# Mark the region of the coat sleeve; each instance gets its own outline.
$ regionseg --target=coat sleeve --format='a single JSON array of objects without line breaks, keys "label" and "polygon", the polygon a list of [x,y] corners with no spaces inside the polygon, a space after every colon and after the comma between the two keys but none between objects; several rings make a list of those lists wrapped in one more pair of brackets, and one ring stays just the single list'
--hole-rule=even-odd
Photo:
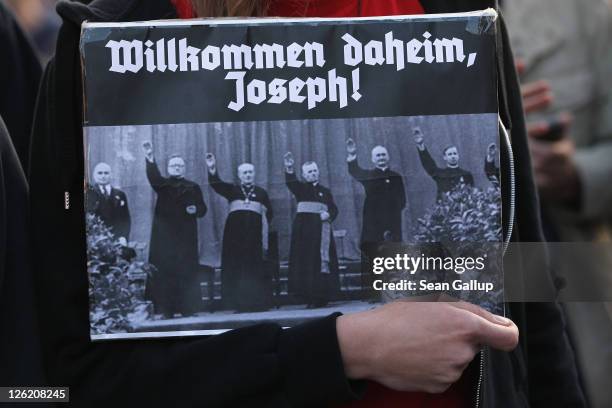
[{"label": "coat sleeve", "polygon": [[330,221],[333,222],[337,217],[339,213],[338,207],[337,206],[334,200],[333,193],[332,195],[331,190],[329,190],[328,195],[328,203],[327,203],[329,211],[330,217]]},{"label": "coat sleeve", "polygon": [[499,170],[495,164],[495,161],[488,161],[485,157],[484,168],[484,172],[487,178],[492,181],[495,180],[499,178]]},{"label": "coat sleeve", "polygon": [[297,199],[299,195],[299,192],[301,184],[296,175],[295,172],[291,173],[289,173],[285,171],[285,182],[287,187],[296,198]]},{"label": "coat sleeve", "polygon": [[398,178],[398,193],[399,208],[403,210],[406,206],[406,195],[404,183],[404,178],[400,175]]},{"label": "coat sleeve", "polygon": [[[231,407],[246,401],[265,401],[270,408],[326,406],[355,398],[355,389],[345,376],[336,334],[336,314],[284,330],[276,324],[262,324],[209,337],[202,337],[96,342],[90,341],[89,308],[82,178],[84,167],[82,151],[81,98],[82,94],[78,53],[79,25],[64,24],[58,42],[58,53],[47,69],[39,98],[33,133],[30,199],[34,271],[40,330],[48,383],[70,387],[71,404],[75,406],[99,407],[118,406],[174,406]],[[63,142],[68,153],[74,152],[74,172],[57,157]],[[70,191],[71,203],[69,210],[64,209],[63,197],[67,187]],[[70,184],[63,184],[62,178],[48,175],[66,171],[65,180]],[[57,123],[62,123],[63,132],[58,131]],[[153,3],[142,2],[143,8]]]},{"label": "coat sleeve", "polygon": [[151,162],[145,159],[146,165],[146,171],[147,179],[149,183],[155,192],[159,192],[163,186],[166,180],[161,174],[158,167],[156,162]]},{"label": "coat sleeve", "polygon": [[202,191],[199,185],[196,184],[194,188],[195,197],[196,203],[196,217],[201,218],[205,216],[208,210],[204,200]]},{"label": "coat sleeve", "polygon": [[364,183],[368,178],[368,172],[359,166],[357,159],[353,159],[355,160],[348,161],[348,170],[350,175],[358,181],[362,183]]},{"label": "coat sleeve", "polygon": [[270,201],[268,193],[264,190],[262,188],[263,200],[262,198],[262,203],[266,208],[267,209],[266,216],[268,220],[269,224],[272,220],[274,215],[273,208]]},{"label": "coat sleeve", "polygon": [[418,150],[419,157],[422,165],[425,171],[433,178],[440,169],[437,166],[435,162],[427,149],[423,150]]},{"label": "coat sleeve", "polygon": [[215,173],[208,172],[208,177],[209,183],[212,189],[218,194],[229,200],[231,197],[231,191],[233,187],[231,184],[225,182],[220,178],[218,168]]}]

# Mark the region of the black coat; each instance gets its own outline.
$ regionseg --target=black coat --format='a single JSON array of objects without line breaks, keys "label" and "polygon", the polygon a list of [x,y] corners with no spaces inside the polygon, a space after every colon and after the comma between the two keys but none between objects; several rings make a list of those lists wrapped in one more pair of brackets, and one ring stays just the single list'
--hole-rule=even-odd
[{"label": "black coat", "polygon": [[473,175],[469,171],[459,168],[452,168],[446,167],[442,168],[438,167],[427,149],[423,150],[424,151],[418,150],[419,156],[424,169],[433,179],[436,183],[437,187],[437,197],[440,198],[443,194],[448,192],[457,186],[461,184],[472,186],[474,185]]},{"label": "black coat", "polygon": [[381,242],[385,241],[402,242],[402,212],[406,205],[406,197],[403,178],[400,174],[389,169],[383,170],[377,168],[370,170],[361,169],[356,159],[348,162],[348,170],[352,177],[362,184],[366,194],[363,209],[363,220],[361,238],[361,244]]},{"label": "black coat", "polygon": [[[289,292],[297,294],[305,301],[310,304],[323,303],[329,300],[339,288],[338,273],[338,261],[332,228],[329,232],[329,261],[328,270],[322,273],[321,251],[322,231],[322,222],[319,214],[309,213],[297,213],[292,224],[290,253],[289,258]],[[327,205],[331,224],[335,220],[338,214],[338,210],[330,190],[319,183],[313,184],[299,181],[294,173],[285,173],[286,184],[298,203],[303,202],[319,202]]]},{"label": "black coat", "polygon": [[[80,26],[83,21],[128,21],[171,18],[176,16],[169,0],[97,0],[89,7],[76,3],[60,3],[58,9],[64,20],[55,57],[46,70],[36,116],[30,178],[32,231],[38,306],[45,364],[50,383],[71,386],[70,398],[74,406],[145,405],[227,407],[320,407],[355,398],[361,384],[348,381],[345,375],[336,335],[335,315],[284,330],[277,324],[263,324],[211,337],[92,343],[89,339],[88,302],[83,194],[82,92],[78,49]],[[560,308],[556,303],[514,303],[507,306],[508,315],[517,323],[521,332],[519,348],[509,353],[488,350],[485,355],[480,399],[482,407],[580,407],[584,404]],[[520,91],[504,25],[500,18],[497,40],[500,114],[506,127],[511,129],[517,170],[518,202],[512,240],[532,242],[542,240],[536,192],[532,175]],[[427,12],[455,12],[497,7],[491,0],[431,0],[424,3]],[[503,192],[504,206],[509,204],[508,157],[502,148]],[[64,210],[64,194],[70,192],[71,208]],[[504,226],[508,226],[508,213],[504,211]],[[520,275],[523,268],[515,268],[511,273]],[[544,284],[553,289],[552,281]]]},{"label": "black coat", "polygon": [[[197,218],[203,217],[207,211],[201,189],[197,183],[182,178],[170,177],[162,177],[156,163],[146,161],[146,172],[148,180],[157,196],[152,226],[148,261],[158,269],[147,286],[147,295],[153,302],[157,313],[172,314],[178,311],[184,315],[192,314],[201,309],[201,294],[197,277],[199,264]],[[196,214],[190,214],[185,210],[189,206],[196,206]]]},{"label": "black coat", "polygon": [[31,261],[33,254],[29,246],[29,230],[23,227],[27,225],[28,187],[24,173],[3,121],[0,116],[0,329],[0,384],[7,386],[35,386],[45,385],[41,359],[41,353],[37,323]]},{"label": "black coat", "polygon": [[33,117],[37,93],[42,74],[41,64],[25,34],[24,34],[11,14],[0,1],[0,61],[4,61],[0,66],[0,115],[4,120],[23,169],[27,170],[29,166],[30,143]]},{"label": "black coat", "polygon": [[125,237],[129,242],[129,237],[131,226],[131,221],[127,198],[125,193],[118,189],[112,187],[108,196],[103,194],[99,186],[90,185],[87,190],[86,201],[87,211],[101,218],[105,225],[110,228],[115,237]]},{"label": "black coat", "polygon": [[[239,210],[228,214],[224,227],[221,262],[222,276],[222,295],[224,306],[242,311],[265,308],[271,300],[272,292],[272,278],[270,272],[266,267],[263,243],[263,216],[252,211]],[[235,200],[244,200],[246,197],[240,185],[226,183],[221,180],[218,173],[208,175],[210,185],[216,193],[222,196],[230,203]],[[273,210],[267,192],[259,186],[253,186],[252,191],[248,191],[250,201],[262,204],[266,209],[265,216],[269,224],[273,216]]]}]

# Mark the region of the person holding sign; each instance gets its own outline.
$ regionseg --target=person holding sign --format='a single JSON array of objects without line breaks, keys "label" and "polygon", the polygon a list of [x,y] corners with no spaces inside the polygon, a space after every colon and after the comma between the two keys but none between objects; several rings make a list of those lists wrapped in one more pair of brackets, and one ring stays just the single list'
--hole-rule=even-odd
[{"label": "person holding sign", "polygon": [[254,184],[255,168],[252,163],[243,163],[238,166],[237,171],[239,180],[239,184],[232,184],[222,181],[217,170],[215,156],[211,153],[206,153],[206,163],[208,170],[208,179],[213,190],[227,200],[229,204],[229,212],[224,229],[221,260],[222,276],[222,295],[225,305],[235,306],[238,312],[265,310],[271,299],[271,276],[268,276],[264,261],[268,248],[268,235],[269,225],[273,216],[273,211],[267,192],[262,188]]},{"label": "person holding sign", "polygon": [[443,194],[449,192],[459,185],[462,184],[473,186],[474,184],[473,176],[470,172],[459,167],[459,155],[457,147],[453,145],[445,148],[443,152],[443,158],[446,164],[445,168],[439,168],[431,156],[425,145],[422,131],[418,126],[413,129],[414,140],[417,147],[420,159],[424,169],[433,179],[437,185],[437,199],[439,200]]},{"label": "person holding sign", "polygon": [[303,182],[299,181],[294,170],[295,161],[291,152],[287,152],[284,157],[285,175],[286,185],[297,201],[297,213],[293,222],[289,260],[289,291],[299,294],[306,301],[309,308],[314,308],[324,306],[338,283],[338,263],[332,228],[332,223],[338,215],[338,210],[330,190],[319,183],[319,171],[317,163],[312,161],[307,162],[302,165],[302,172]]},{"label": "person holding sign", "polygon": [[157,268],[157,273],[152,278],[147,287],[147,295],[153,302],[156,313],[161,313],[167,318],[171,318],[177,313],[187,316],[199,311],[201,303],[200,285],[197,276],[199,263],[197,218],[204,217],[207,211],[202,192],[198,184],[185,178],[185,161],[179,156],[171,156],[167,165],[168,178],[162,176],[155,161],[152,143],[147,141],[143,145],[146,162],[146,173],[148,181],[157,196],[150,239],[149,262]]}]

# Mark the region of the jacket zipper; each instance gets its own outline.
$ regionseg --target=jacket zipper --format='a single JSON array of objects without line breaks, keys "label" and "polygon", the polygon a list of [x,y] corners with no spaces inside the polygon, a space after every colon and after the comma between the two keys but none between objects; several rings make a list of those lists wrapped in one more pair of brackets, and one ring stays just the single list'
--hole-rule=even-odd
[{"label": "jacket zipper", "polygon": [[509,222],[504,239],[502,257],[509,245],[513,231],[513,226],[515,217],[516,203],[516,178],[515,173],[514,156],[510,136],[503,123],[501,117],[498,117],[499,126],[501,130],[509,159],[510,189]]},{"label": "jacket zipper", "polygon": [[[509,160],[510,182],[510,194],[509,223],[503,245],[503,253],[505,254],[509,244],[512,234],[515,215],[516,197],[516,185],[514,160],[514,156],[510,137],[500,117],[499,118],[499,124],[503,137],[503,141],[507,150]],[[480,350],[479,375],[476,387],[475,407],[480,408],[481,400],[482,387],[484,379],[484,370],[486,347]]]},{"label": "jacket zipper", "polygon": [[481,394],[482,386],[484,378],[484,363],[485,359],[484,358],[485,348],[483,348],[479,354],[480,356],[479,371],[479,375],[477,384],[476,389],[475,408],[480,408],[481,398]]}]

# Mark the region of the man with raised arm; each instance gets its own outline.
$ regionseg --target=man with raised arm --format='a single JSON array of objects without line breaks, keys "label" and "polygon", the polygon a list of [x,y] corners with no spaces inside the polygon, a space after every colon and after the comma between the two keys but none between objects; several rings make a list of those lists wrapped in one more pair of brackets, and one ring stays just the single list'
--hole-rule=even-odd
[{"label": "man with raised arm", "polygon": [[197,218],[203,217],[207,211],[202,192],[198,184],[185,178],[185,162],[181,156],[171,156],[167,164],[167,177],[162,176],[155,161],[152,142],[145,142],[143,146],[146,162],[146,176],[157,197],[152,226],[149,255],[149,262],[157,268],[157,272],[152,278],[147,287],[147,295],[153,302],[156,313],[161,313],[167,318],[172,318],[177,312],[186,317],[200,311],[201,299],[200,285],[197,276],[199,266]]},{"label": "man with raised arm", "polygon": [[375,146],[371,152],[371,160],[375,167],[367,170],[360,167],[357,160],[357,146],[353,139],[346,140],[348,170],[352,177],[363,185],[365,192],[365,200],[363,210],[363,224],[361,236],[361,244],[387,241],[392,242],[402,242],[402,212],[406,205],[406,197],[403,178],[400,174],[391,170],[389,166],[389,155],[387,149],[382,146]]},{"label": "man with raised arm", "polygon": [[304,181],[299,181],[294,170],[294,159],[292,153],[288,152],[284,157],[285,175],[286,185],[297,201],[297,212],[293,222],[289,262],[289,291],[295,293],[304,300],[309,308],[324,306],[329,300],[338,285],[338,263],[332,228],[332,223],[338,215],[338,210],[330,190],[319,183],[319,171],[317,163],[312,161],[305,162],[302,166],[302,177]]},{"label": "man with raised arm", "polygon": [[460,157],[457,147],[453,145],[447,146],[443,152],[443,158],[446,165],[442,168],[438,167],[436,163],[425,146],[423,133],[419,127],[414,127],[413,132],[414,140],[424,169],[433,179],[436,183],[437,187],[437,199],[441,199],[442,195],[452,190],[457,186],[463,184],[473,186],[474,182],[472,174],[470,172],[459,167],[459,161]]},{"label": "man with raised arm", "polygon": [[206,153],[206,163],[208,170],[208,180],[213,190],[229,202],[229,212],[225,224],[223,237],[221,263],[222,273],[222,295],[225,305],[233,307],[239,312],[247,312],[267,309],[271,299],[271,277],[266,268],[264,260],[268,249],[268,227],[274,215],[267,192],[262,188],[254,184],[255,168],[252,163],[243,163],[238,166],[237,171],[239,182],[235,184],[225,183],[220,177],[217,170],[215,156],[211,153]]}]

